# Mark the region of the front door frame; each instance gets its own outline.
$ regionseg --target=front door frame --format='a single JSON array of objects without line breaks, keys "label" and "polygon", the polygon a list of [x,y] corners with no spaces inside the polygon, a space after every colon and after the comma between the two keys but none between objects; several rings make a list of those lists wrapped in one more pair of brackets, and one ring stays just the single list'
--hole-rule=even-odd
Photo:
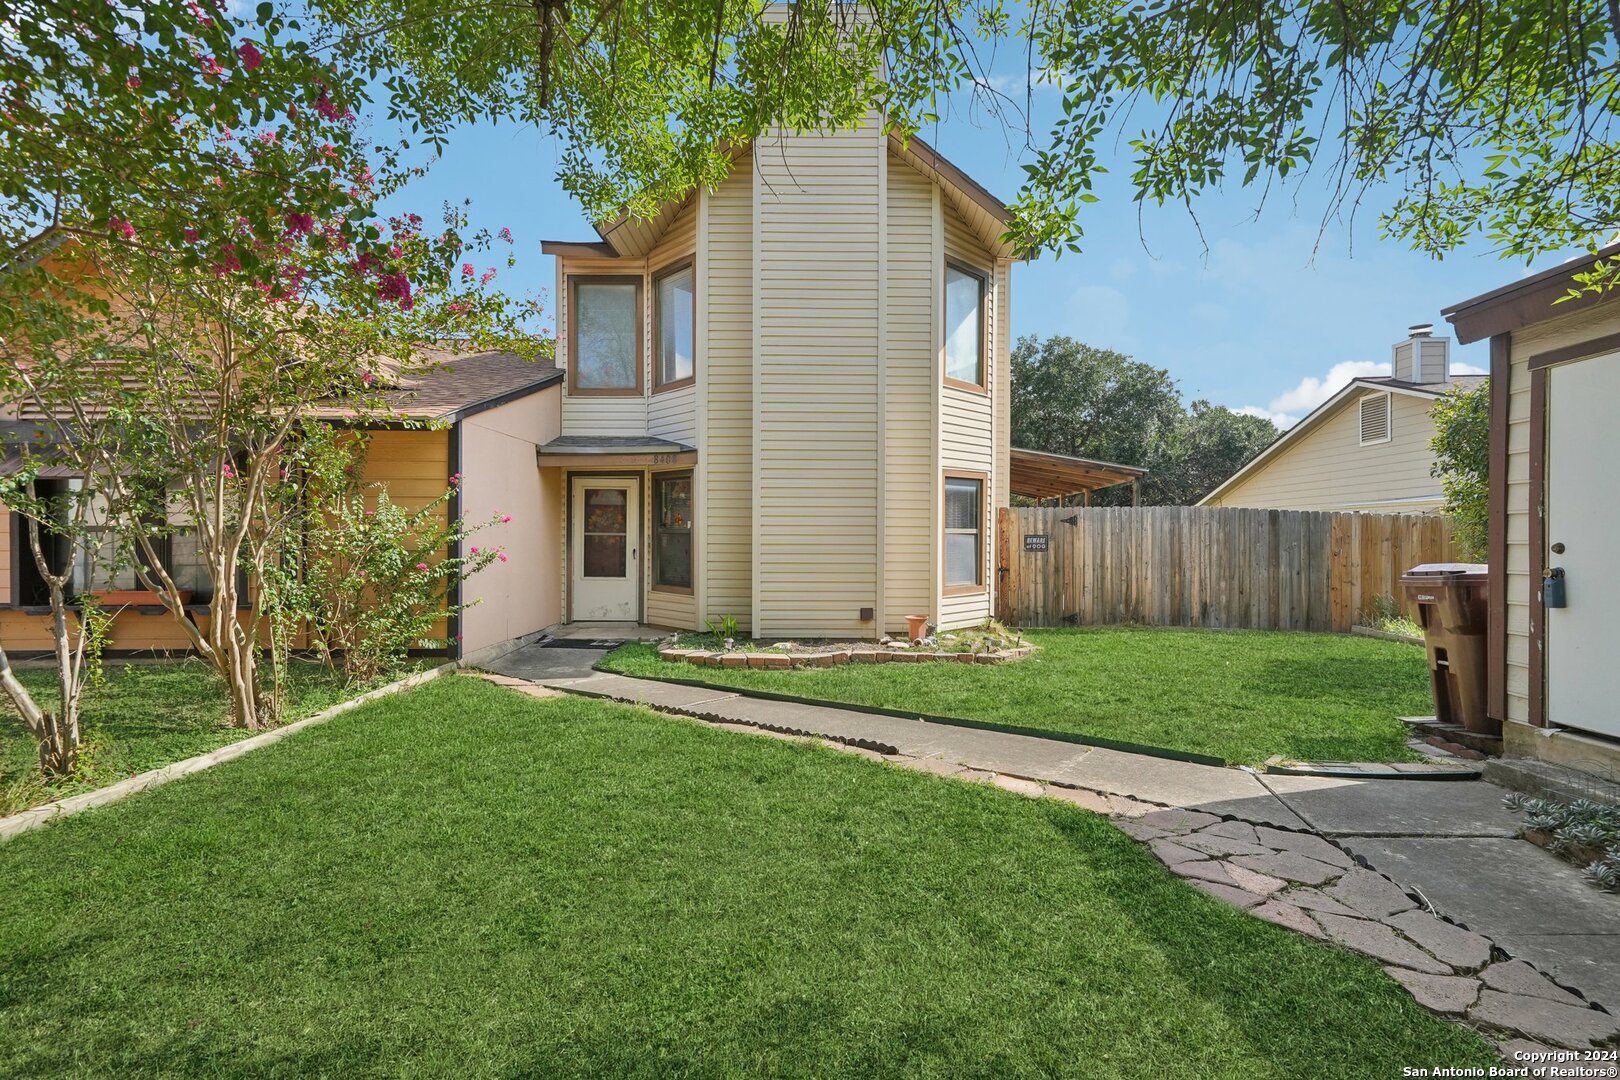
[{"label": "front door frame", "polygon": [[[1537,728],[1567,727],[1548,717],[1547,705],[1545,612],[1541,584],[1549,556],[1546,528],[1546,493],[1548,394],[1549,370],[1557,365],[1604,360],[1620,363],[1620,334],[1611,334],[1529,356],[1527,364],[1530,384],[1529,503],[1530,602],[1529,607],[1529,724]],[[1584,728],[1567,729],[1584,733]],[[1493,382],[1493,397],[1497,388]],[[1505,498],[1502,512],[1505,518]]]},{"label": "front door frame", "polygon": [[[595,480],[633,480],[639,526],[637,535],[631,538],[638,546],[637,550],[643,550],[647,525],[645,521],[646,483],[645,472],[621,470],[606,471],[568,471],[565,475],[565,508],[564,567],[566,590],[566,606],[565,623],[575,623],[574,614],[575,591],[573,571],[575,555],[574,546],[574,498],[576,481],[589,482]],[[637,558],[635,568],[636,606],[635,624],[644,625],[646,602],[646,575],[644,570],[645,560]]]}]

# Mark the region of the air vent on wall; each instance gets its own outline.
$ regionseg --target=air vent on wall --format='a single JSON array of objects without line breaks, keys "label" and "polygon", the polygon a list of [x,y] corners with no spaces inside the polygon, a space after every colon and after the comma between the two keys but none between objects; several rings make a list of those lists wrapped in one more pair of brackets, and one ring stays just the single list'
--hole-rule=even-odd
[{"label": "air vent on wall", "polygon": [[1390,438],[1390,414],[1391,396],[1387,393],[1381,394],[1369,394],[1360,398],[1360,445],[1388,442]]}]

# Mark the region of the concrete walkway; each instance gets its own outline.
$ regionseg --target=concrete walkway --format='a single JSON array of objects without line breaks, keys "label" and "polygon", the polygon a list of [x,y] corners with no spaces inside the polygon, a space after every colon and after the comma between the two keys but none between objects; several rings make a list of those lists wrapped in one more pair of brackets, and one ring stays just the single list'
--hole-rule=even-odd
[{"label": "concrete walkway", "polygon": [[602,653],[528,647],[494,665],[496,672],[570,693],[644,705],[667,712],[784,734],[819,737],[883,754],[1093,792],[1325,837],[1423,900],[1427,908],[1476,932],[1585,997],[1620,1014],[1620,900],[1587,887],[1576,869],[1517,836],[1518,822],[1500,806],[1503,790],[1482,781],[1362,780],[1259,774],[1246,769],[1215,767],[1059,741],[752,697],[722,691],[637,679],[589,670]]}]

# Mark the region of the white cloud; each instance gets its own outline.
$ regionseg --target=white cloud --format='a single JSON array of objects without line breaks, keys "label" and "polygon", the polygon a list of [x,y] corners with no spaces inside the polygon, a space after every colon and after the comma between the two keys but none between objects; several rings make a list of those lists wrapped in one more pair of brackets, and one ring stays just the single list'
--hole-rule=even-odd
[{"label": "white cloud", "polygon": [[1129,299],[1123,291],[1110,285],[1080,285],[1071,293],[1067,307],[1067,321],[1074,329],[1073,334],[1077,339],[1098,347],[1114,349],[1128,353],[1133,353],[1138,343],[1130,328],[1131,320]]},{"label": "white cloud", "polygon": [[1324,377],[1307,376],[1293,387],[1272,399],[1267,407],[1245,406],[1233,411],[1248,415],[1264,416],[1286,429],[1296,423],[1305,415],[1326,401],[1355,378],[1387,376],[1392,372],[1389,362],[1357,361],[1345,361],[1334,365]]},{"label": "white cloud", "polygon": [[1489,375],[1488,370],[1465,362],[1453,361],[1450,365],[1450,375]]}]

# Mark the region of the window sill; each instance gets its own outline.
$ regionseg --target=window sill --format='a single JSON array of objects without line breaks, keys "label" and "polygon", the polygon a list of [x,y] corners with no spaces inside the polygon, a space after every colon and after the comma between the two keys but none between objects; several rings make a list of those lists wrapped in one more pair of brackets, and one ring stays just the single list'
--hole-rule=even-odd
[{"label": "window sill", "polygon": [[696,379],[694,375],[670,382],[655,384],[653,390],[653,396],[690,387],[695,385]]},{"label": "window sill", "polygon": [[612,389],[596,389],[569,387],[567,396],[571,398],[594,398],[598,397],[609,398],[639,398],[645,396],[643,388],[639,386],[634,388]]},{"label": "window sill", "polygon": [[965,381],[946,376],[943,380],[944,385],[949,388],[955,389],[981,396],[989,397],[989,390],[987,385]]},{"label": "window sill", "polygon": [[683,587],[677,586],[653,584],[650,591],[662,593],[685,596],[690,596],[695,595],[693,587]]},{"label": "window sill", "polygon": [[988,586],[981,584],[963,585],[946,586],[943,590],[942,595],[948,597],[957,597],[975,595],[988,595]]}]

